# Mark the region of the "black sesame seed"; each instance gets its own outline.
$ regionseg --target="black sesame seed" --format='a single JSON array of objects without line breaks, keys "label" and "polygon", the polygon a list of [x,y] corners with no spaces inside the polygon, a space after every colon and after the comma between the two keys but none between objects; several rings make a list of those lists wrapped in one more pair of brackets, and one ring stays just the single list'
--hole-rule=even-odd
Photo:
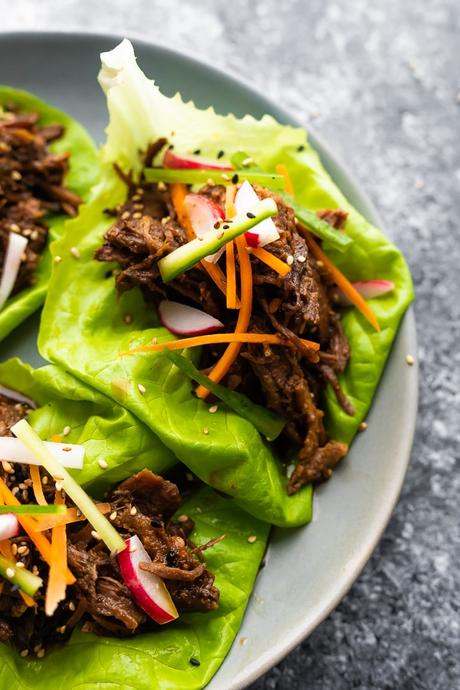
[{"label": "black sesame seed", "polygon": [[224,230],[229,229],[230,226],[228,224],[224,224],[222,227]]},{"label": "black sesame seed", "polygon": [[224,155],[224,151],[222,150],[220,150],[217,155],[217,159],[221,159]]},{"label": "black sesame seed", "polygon": [[247,212],[246,215],[248,218],[252,219],[256,217],[253,213],[249,212]]},{"label": "black sesame seed", "polygon": [[195,155],[200,155],[201,151],[200,149],[196,149],[193,153]]},{"label": "black sesame seed", "polygon": [[174,145],[172,144],[171,143],[168,147],[169,151],[170,150],[174,149]]},{"label": "black sesame seed", "polygon": [[298,152],[300,152],[304,150],[305,150],[305,146],[303,145],[299,145],[297,149]]},{"label": "black sesame seed", "polygon": [[112,277],[113,275],[112,270],[107,270],[109,271],[106,271],[104,275],[105,279],[108,279]]},{"label": "black sesame seed", "polygon": [[235,173],[232,178],[232,180],[231,180],[233,184],[237,184],[239,179],[239,178],[238,174]]},{"label": "black sesame seed", "polygon": [[192,666],[196,666],[197,667],[201,665],[200,661],[197,659],[193,657],[191,657],[189,661]]}]

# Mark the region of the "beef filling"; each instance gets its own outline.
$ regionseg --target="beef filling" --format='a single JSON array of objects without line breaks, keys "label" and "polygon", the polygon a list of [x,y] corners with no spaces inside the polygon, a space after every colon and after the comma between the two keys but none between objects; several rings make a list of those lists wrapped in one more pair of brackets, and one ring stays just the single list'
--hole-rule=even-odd
[{"label": "beef filling", "polygon": [[[278,205],[278,214],[273,218],[281,237],[267,248],[274,254],[291,265],[291,271],[283,278],[256,258],[251,256],[254,290],[252,315],[249,332],[278,332],[294,346],[243,345],[239,356],[223,383],[242,392],[288,419],[283,436],[297,447],[297,464],[288,484],[288,492],[293,493],[306,483],[324,481],[330,477],[335,466],[348,450],[345,444],[328,439],[323,423],[323,396],[326,385],[330,383],[339,403],[347,414],[354,415],[354,408],[341,389],[338,377],[346,368],[350,355],[350,347],[342,328],[331,283],[323,267],[310,252],[292,210],[280,197],[265,188],[256,188],[259,198],[273,197]],[[230,331],[234,328],[236,320],[235,312],[226,310],[223,296],[198,265],[194,268],[167,284],[162,282],[157,265],[160,258],[187,242],[186,232],[176,215],[166,186],[141,182],[136,185],[127,178],[128,200],[115,210],[116,220],[104,235],[104,244],[95,253],[99,261],[117,262],[121,268],[116,277],[116,287],[120,292],[139,286],[146,300],[154,306],[166,298],[198,306],[208,313],[222,320]],[[347,212],[341,209],[323,209],[317,214],[340,231],[346,222]],[[200,192],[225,209],[225,187],[217,185],[207,185]],[[203,348],[201,368],[210,368],[224,348]],[[302,338],[320,342],[321,348],[319,356],[302,344]]]},{"label": "beef filling", "polygon": [[63,179],[69,168],[69,153],[52,154],[47,145],[63,136],[64,128],[60,125],[39,126],[39,113],[20,113],[13,106],[0,111],[0,276],[3,266],[11,232],[15,232],[27,237],[28,241],[12,294],[16,293],[33,282],[33,275],[47,243],[48,229],[46,222],[46,215],[63,213],[72,216],[76,214],[80,199],[64,186]]},{"label": "beef filling", "polygon": [[[107,635],[125,636],[154,629],[156,624],[137,606],[121,577],[117,561],[111,557],[104,543],[95,537],[92,526],[84,520],[67,527],[68,551],[68,564],[76,579],[76,584],[67,587],[66,599],[60,603],[54,615],[49,617],[44,614],[45,586],[35,597],[36,607],[28,607],[15,586],[4,580],[0,598],[0,641],[13,643],[23,654],[34,653],[41,657],[45,646],[65,641],[80,621],[83,631]],[[218,608],[219,591],[214,585],[214,575],[207,570],[202,554],[203,549],[195,547],[189,537],[195,525],[189,516],[182,515],[176,520],[172,519],[183,501],[175,484],[145,469],[124,481],[111,491],[107,499],[111,506],[110,520],[125,539],[134,534],[139,537],[152,561],[151,570],[164,579],[178,611],[209,611]],[[34,500],[28,466],[2,461],[0,475],[12,492],[25,502]],[[10,540],[14,556],[22,561],[26,567],[42,577],[46,585],[49,567],[44,563],[27,535],[22,534]],[[30,412],[30,407],[0,396],[0,435],[11,435],[10,427]],[[56,488],[52,477],[41,469],[43,489],[48,502],[53,502]]]}]

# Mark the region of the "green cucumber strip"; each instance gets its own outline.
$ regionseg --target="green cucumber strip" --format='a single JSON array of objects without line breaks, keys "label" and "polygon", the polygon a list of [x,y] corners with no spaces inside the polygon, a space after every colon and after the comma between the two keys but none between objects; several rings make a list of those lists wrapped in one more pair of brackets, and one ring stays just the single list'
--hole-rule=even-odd
[{"label": "green cucumber strip", "polygon": [[39,462],[55,479],[61,481],[62,487],[90,523],[113,554],[123,551],[126,547],[125,542],[109,521],[102,515],[92,500],[81,487],[51,453],[48,448],[35,431],[26,420],[22,419],[10,428],[13,433],[36,458]]},{"label": "green cucumber strip", "polygon": [[216,252],[224,245],[252,228],[263,220],[276,214],[277,206],[273,199],[268,198],[256,203],[249,213],[236,216],[230,221],[223,220],[217,228],[213,228],[200,239],[196,238],[181,246],[160,260],[158,265],[163,281],[167,283],[194,266],[205,257]]},{"label": "green cucumber strip", "polygon": [[320,218],[312,211],[307,209],[303,206],[295,201],[294,197],[283,191],[277,192],[293,210],[297,219],[301,224],[306,226],[315,236],[327,242],[329,246],[343,253],[353,241],[350,237],[334,228],[328,223]]},{"label": "green cucumber strip", "polygon": [[21,515],[50,514],[54,515],[65,514],[68,508],[64,505],[51,504],[49,505],[41,505],[30,504],[26,505],[0,505],[0,514],[4,514],[11,513]]},{"label": "green cucumber strip", "polygon": [[18,568],[14,562],[0,555],[0,575],[12,584],[17,585],[22,592],[32,597],[36,594],[37,590],[43,585],[43,580],[25,568]]},{"label": "green cucumber strip", "polygon": [[234,391],[214,382],[207,376],[201,373],[189,359],[173,351],[167,351],[162,355],[167,358],[188,377],[192,380],[205,387],[221,400],[230,408],[242,417],[250,421],[257,430],[270,441],[276,439],[284,428],[286,421],[271,411],[249,400],[246,396]]},{"label": "green cucumber strip", "polygon": [[145,179],[149,182],[157,182],[174,183],[178,182],[186,184],[205,184],[211,179],[214,183],[224,185],[235,184],[246,180],[253,184],[260,185],[270,189],[277,190],[283,189],[285,182],[283,176],[271,173],[247,170],[237,171],[221,171],[214,169],[190,169],[146,168],[144,171]]}]

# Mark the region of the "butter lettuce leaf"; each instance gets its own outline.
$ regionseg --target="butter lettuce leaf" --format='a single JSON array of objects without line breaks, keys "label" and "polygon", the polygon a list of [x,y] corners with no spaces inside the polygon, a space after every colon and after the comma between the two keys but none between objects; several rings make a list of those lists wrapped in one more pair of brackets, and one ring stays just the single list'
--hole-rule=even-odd
[{"label": "butter lettuce leaf", "polygon": [[[55,153],[71,152],[69,171],[64,180],[69,189],[86,201],[89,199],[90,191],[98,178],[99,168],[97,153],[93,142],[86,130],[70,116],[46,103],[30,93],[5,86],[0,86],[0,108],[8,104],[15,104],[25,112],[35,111],[40,114],[39,124],[44,126],[52,124],[62,124],[66,130],[60,139],[50,144],[49,149]],[[9,299],[0,311],[0,341],[4,339],[10,332],[43,304],[51,271],[51,260],[49,250],[45,249],[35,274],[35,284],[25,288]],[[46,217],[45,221],[49,228],[48,246],[54,240],[61,236],[67,216],[53,214]]]},{"label": "butter lettuce leaf", "polygon": [[[213,612],[181,615],[178,621],[148,633],[125,639],[101,637],[75,631],[70,641],[61,647],[48,650],[45,659],[23,658],[11,648],[0,643],[0,688],[59,690],[121,687],[136,690],[165,689],[198,690],[206,685],[223,661],[238,631],[264,552],[270,525],[249,517],[229,500],[204,487],[182,505],[179,512],[189,515],[196,522],[192,538],[198,546],[225,533],[224,540],[206,552],[206,560],[221,593],[219,608]],[[65,426],[70,426],[69,442],[84,443],[86,452],[85,469],[74,473],[94,497],[111,484],[146,466],[160,473],[175,461],[153,433],[127,410],[55,366],[48,366],[35,370],[16,359],[0,364],[0,384],[26,394],[40,406],[28,419],[44,439],[61,432]],[[109,468],[103,471],[97,463],[101,457],[108,462]],[[200,666],[191,665],[190,658],[198,659]],[[257,538],[254,543],[247,542],[249,534]]]},{"label": "butter lettuce leaf", "polygon": [[[324,168],[302,128],[281,125],[267,114],[258,121],[251,116],[218,115],[212,108],[201,110],[177,95],[167,99],[137,66],[131,44],[125,40],[111,52],[103,54],[99,80],[106,93],[109,115],[106,143],[101,152],[103,175],[94,200],[82,209],[78,218],[67,223],[67,235],[52,247],[64,259],[55,269],[43,315],[39,344],[43,356],[66,367],[81,379],[122,403],[149,427],[175,455],[207,483],[233,497],[236,503],[258,518],[286,527],[306,523],[311,517],[311,487],[306,487],[293,497],[287,498],[283,470],[271,447],[246,420],[222,408],[212,416],[206,403],[193,397],[189,380],[160,357],[153,353],[121,358],[118,353],[156,338],[160,341],[172,338],[146,306],[138,290],[117,298],[112,277],[107,278],[107,264],[99,264],[92,258],[110,221],[103,211],[124,201],[127,191],[112,169],[115,160],[126,170],[140,171],[139,151],[158,138],[165,135],[179,153],[199,149],[205,158],[215,159],[221,149],[227,159],[242,149],[267,171],[273,171],[277,163],[287,164],[298,200],[309,208],[342,207],[349,211],[346,232],[354,241],[345,253],[336,253],[324,243],[325,250],[351,280],[384,278],[396,282],[395,291],[371,303],[383,328],[377,334],[357,311],[350,309],[343,322],[352,347],[352,360],[341,382],[356,408],[355,418],[345,416],[329,391],[326,397],[326,421],[332,437],[350,443],[368,410],[401,319],[413,296],[410,274],[402,254],[349,204]],[[78,245],[82,259],[76,263],[70,256],[71,245]],[[112,382],[123,379],[128,381],[128,390],[121,393]],[[133,321],[127,325],[123,317],[129,312]],[[139,383],[146,387],[146,394],[139,393]]]}]

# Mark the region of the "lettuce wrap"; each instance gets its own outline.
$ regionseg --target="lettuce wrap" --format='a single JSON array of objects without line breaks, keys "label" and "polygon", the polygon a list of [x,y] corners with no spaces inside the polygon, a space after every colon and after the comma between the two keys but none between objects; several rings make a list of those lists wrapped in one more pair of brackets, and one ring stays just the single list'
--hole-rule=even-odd
[{"label": "lettuce wrap", "polygon": [[[0,86],[0,107],[10,104],[15,104],[25,112],[38,112],[40,116],[39,125],[61,124],[66,128],[62,137],[48,146],[54,154],[70,152],[69,171],[65,178],[66,186],[85,201],[89,199],[90,191],[98,178],[99,166],[97,154],[93,141],[83,127],[71,117],[29,93],[6,86]],[[35,275],[35,283],[23,289],[8,299],[0,313],[0,341],[4,339],[12,330],[41,306],[44,301],[51,269],[51,259],[49,251],[45,249]],[[45,222],[49,229],[48,246],[54,240],[62,236],[67,216],[54,214],[46,217]]]},{"label": "lettuce wrap", "polygon": [[[269,526],[255,519],[250,519],[229,500],[204,487],[182,505],[180,512],[186,512],[196,523],[191,537],[195,543],[202,544],[224,533],[224,540],[206,552],[208,567],[216,576],[216,584],[221,593],[220,608],[210,613],[184,614],[174,623],[134,637],[122,639],[94,636],[76,630],[67,644],[49,651],[43,660],[23,658],[11,648],[0,643],[0,684],[1,688],[68,690],[72,688],[103,688],[115,686],[137,690],[164,689],[197,690],[207,684],[224,659],[239,628],[265,547]],[[27,394],[41,406],[30,415],[29,420],[43,438],[48,438],[70,425],[69,441],[83,443],[86,451],[85,468],[74,474],[93,496],[99,493],[111,483],[125,478],[144,466],[160,473],[175,460],[154,434],[128,411],[53,365],[35,370],[15,359],[0,364],[0,384]],[[96,462],[102,456],[110,467],[103,471]],[[190,659],[199,660],[200,666],[192,665]],[[256,536],[256,541],[248,542],[248,535]]]},{"label": "lettuce wrap", "polygon": [[[350,212],[345,230],[353,241],[345,253],[336,252],[324,242],[324,249],[350,280],[385,279],[394,281],[396,290],[371,303],[382,329],[377,333],[357,310],[349,309],[342,321],[352,348],[352,358],[340,384],[357,411],[354,417],[347,416],[337,404],[334,394],[328,389],[325,404],[327,428],[332,438],[350,443],[368,410],[401,319],[414,294],[409,270],[401,253],[349,204],[321,164],[303,129],[280,124],[267,114],[258,121],[248,114],[242,118],[219,115],[212,108],[202,110],[176,96],[167,99],[137,66],[131,43],[125,40],[113,52],[102,54],[102,68],[99,79],[107,97],[109,117],[106,143],[101,152],[102,178],[91,203],[82,208],[78,218],[68,222],[66,236],[52,247],[64,260],[55,266],[43,315],[39,346],[43,356],[66,367],[76,376],[121,403],[148,426],[174,454],[208,484],[233,497],[236,503],[258,518],[284,527],[307,523],[311,517],[311,487],[305,487],[297,495],[287,497],[285,472],[269,444],[262,439],[251,423],[220,405],[217,414],[209,415],[208,404],[192,396],[190,381],[162,356],[148,354],[119,358],[119,352],[150,342],[155,337],[160,342],[173,336],[158,324],[157,316],[146,307],[140,291],[134,290],[117,298],[113,278],[107,276],[107,267],[92,258],[111,222],[103,211],[126,200],[126,188],[111,166],[116,161],[124,170],[139,173],[142,164],[139,152],[160,137],[167,137],[177,151],[190,152],[198,148],[205,159],[216,159],[218,151],[225,151],[225,159],[242,150],[266,171],[273,171],[279,162],[287,165],[298,201],[310,209],[341,207]],[[72,244],[78,247],[82,258],[76,263],[69,254]],[[145,386],[145,393],[139,393],[138,384]]]}]

